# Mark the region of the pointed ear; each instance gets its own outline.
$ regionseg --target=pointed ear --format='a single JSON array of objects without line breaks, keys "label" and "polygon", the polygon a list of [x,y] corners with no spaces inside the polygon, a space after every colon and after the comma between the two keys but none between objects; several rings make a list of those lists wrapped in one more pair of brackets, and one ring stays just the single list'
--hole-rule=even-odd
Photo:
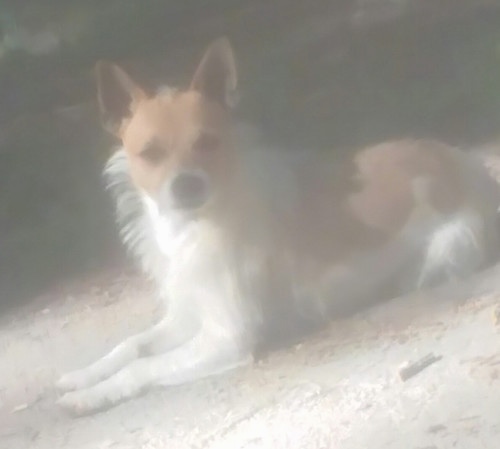
[{"label": "pointed ear", "polygon": [[198,91],[207,97],[225,107],[234,107],[236,99],[237,77],[236,66],[233,51],[228,39],[223,37],[214,41],[207,49],[196,71],[191,84],[191,89]]},{"label": "pointed ear", "polygon": [[97,91],[99,107],[101,114],[101,119],[105,128],[113,134],[118,135],[123,121],[133,113],[134,109],[139,101],[147,97],[146,92],[130,78],[128,74],[118,66],[112,63],[101,61],[96,64]]}]

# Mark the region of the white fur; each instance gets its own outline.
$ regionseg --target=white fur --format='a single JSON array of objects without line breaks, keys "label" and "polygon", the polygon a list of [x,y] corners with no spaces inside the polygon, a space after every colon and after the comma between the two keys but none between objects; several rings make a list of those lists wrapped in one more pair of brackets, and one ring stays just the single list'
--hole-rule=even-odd
[{"label": "white fur", "polygon": [[417,285],[421,288],[437,277],[443,277],[449,280],[455,280],[471,274],[479,268],[484,262],[483,222],[481,216],[473,211],[464,210],[439,226],[430,236],[427,243]]},{"label": "white fur", "polygon": [[104,174],[107,187],[115,201],[116,213],[116,218],[122,240],[127,248],[140,263],[143,271],[158,281],[162,280],[167,269],[168,262],[158,247],[155,237],[154,225],[146,211],[146,205],[142,196],[137,190],[133,184],[128,171],[128,163],[125,151],[119,149],[110,159],[105,167]]},{"label": "white fur", "polygon": [[[488,173],[485,166],[477,155],[463,152],[456,150],[456,155],[469,197],[469,206],[449,216],[437,215],[431,230],[426,235],[422,260],[418,272],[416,286],[420,288],[433,284],[445,281],[454,281],[472,274],[491,261],[499,248],[499,219],[498,215],[499,189],[498,185]],[[420,193],[422,203],[426,202],[427,194],[423,188]]]},{"label": "white fur", "polygon": [[[105,171],[109,186],[116,198],[118,221],[121,225],[121,236],[128,247],[142,262],[142,268],[159,282],[161,296],[167,307],[167,316],[152,329],[126,340],[107,355],[86,369],[70,373],[60,379],[58,386],[65,390],[78,390],[64,394],[60,402],[77,413],[86,413],[130,397],[153,385],[174,385],[221,372],[251,362],[253,342],[248,340],[247,329],[254,314],[248,309],[231,256],[230,248],[226,247],[223,235],[209,222],[202,220],[188,220],[173,211],[170,215],[160,214],[154,201],[136,192],[127,176],[125,156],[121,150],[112,158]],[[151,357],[140,359],[143,352]]]}]

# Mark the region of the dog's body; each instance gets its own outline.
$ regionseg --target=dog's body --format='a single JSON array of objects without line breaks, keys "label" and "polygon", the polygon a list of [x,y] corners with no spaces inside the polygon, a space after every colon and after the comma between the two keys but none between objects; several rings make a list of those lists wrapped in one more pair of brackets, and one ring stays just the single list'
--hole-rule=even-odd
[{"label": "dog's body", "polygon": [[91,412],[130,397],[151,386],[182,384],[250,362],[258,346],[316,327],[333,314],[346,313],[374,301],[434,283],[469,275],[492,261],[499,242],[497,223],[498,191],[478,159],[437,142],[415,141],[391,142],[364,150],[350,159],[334,164],[329,153],[281,151],[264,147],[254,133],[233,124],[229,112],[229,95],[237,85],[232,51],[224,39],[210,46],[188,91],[163,91],[149,96],[116,66],[102,65],[99,70],[100,104],[123,146],[109,161],[105,174],[116,201],[123,240],[158,284],[166,308],[165,318],[147,332],[129,338],[89,368],[63,376],[58,385],[69,392],[61,399],[62,404],[77,413]]}]

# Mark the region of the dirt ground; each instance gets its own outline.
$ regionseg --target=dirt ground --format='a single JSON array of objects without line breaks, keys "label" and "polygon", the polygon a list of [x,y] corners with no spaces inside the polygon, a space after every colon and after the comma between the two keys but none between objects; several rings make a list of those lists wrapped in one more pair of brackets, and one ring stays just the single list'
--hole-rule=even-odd
[{"label": "dirt ground", "polygon": [[[70,418],[54,404],[58,396],[52,384],[62,372],[81,367],[99,357],[122,338],[147,326],[153,319],[155,306],[149,285],[134,275],[115,273],[78,284],[71,284],[3,317],[0,327],[0,445],[4,449],[211,448],[313,448],[373,449],[497,448],[500,431],[498,408],[500,397],[500,340],[493,313],[500,298],[500,265],[465,283],[398,299],[349,320],[333,323],[330,329],[299,346],[275,353],[253,366],[185,387],[157,390],[103,413],[79,419]],[[430,352],[443,358],[408,381],[401,381],[399,370],[403,363],[416,361]]]}]

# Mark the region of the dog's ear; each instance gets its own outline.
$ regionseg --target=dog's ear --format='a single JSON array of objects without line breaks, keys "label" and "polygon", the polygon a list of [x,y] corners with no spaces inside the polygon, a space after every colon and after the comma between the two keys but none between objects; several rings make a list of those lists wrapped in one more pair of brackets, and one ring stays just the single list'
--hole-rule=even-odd
[{"label": "dog's ear", "polygon": [[237,73],[235,60],[231,44],[227,38],[223,37],[213,41],[206,51],[196,71],[191,84],[191,89],[198,91],[211,100],[216,102],[225,107],[233,107],[236,101]]},{"label": "dog's ear", "polygon": [[115,135],[119,135],[124,120],[131,115],[139,102],[147,97],[146,92],[137,84],[136,84],[124,70],[118,66],[109,62],[101,61],[96,64],[97,92],[98,100],[102,121],[105,128]]}]

